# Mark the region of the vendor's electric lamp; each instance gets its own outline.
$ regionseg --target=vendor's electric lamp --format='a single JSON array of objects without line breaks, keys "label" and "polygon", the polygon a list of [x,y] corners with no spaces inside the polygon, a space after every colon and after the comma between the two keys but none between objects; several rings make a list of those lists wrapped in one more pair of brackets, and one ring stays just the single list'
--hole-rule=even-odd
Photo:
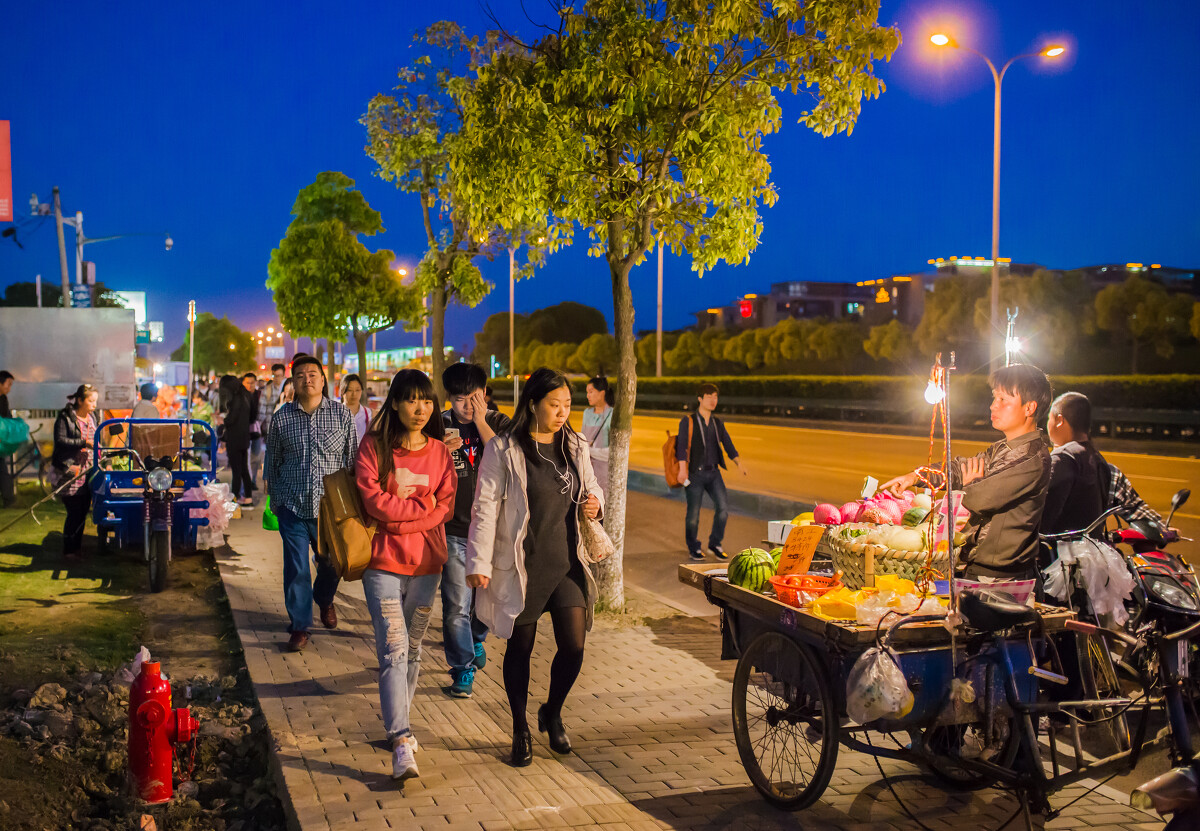
[{"label": "vendor's electric lamp", "polygon": [[941,401],[944,397],[944,392],[939,384],[938,384],[931,378],[925,390],[924,397],[928,404],[935,405]]}]

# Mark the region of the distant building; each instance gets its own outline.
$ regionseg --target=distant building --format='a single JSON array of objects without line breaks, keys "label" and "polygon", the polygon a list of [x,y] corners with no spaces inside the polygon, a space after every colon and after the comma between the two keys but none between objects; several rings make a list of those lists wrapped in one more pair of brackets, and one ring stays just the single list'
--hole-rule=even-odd
[{"label": "distant building", "polygon": [[866,311],[874,294],[860,285],[843,282],[790,281],[772,284],[769,292],[765,294],[747,293],[732,304],[694,313],[697,319],[697,328],[701,330],[715,326],[734,328],[748,328],[771,327],[786,319],[823,318],[833,320],[848,319],[859,320]]},{"label": "distant building", "polygon": [[[914,328],[924,315],[925,298],[937,279],[949,276],[971,276],[990,277],[993,261],[984,257],[953,256],[926,260],[935,271],[896,275],[854,283],[823,281],[793,281],[774,283],[767,294],[747,293],[731,304],[694,313],[699,331],[716,326],[734,329],[769,327],[787,319],[861,320],[873,326],[895,319]],[[1157,264],[1126,263],[1100,265],[1058,270],[1084,272],[1095,290],[1124,281],[1132,274],[1140,274],[1163,284],[1168,290],[1188,293],[1200,299],[1199,271],[1164,266]],[[1036,263],[1013,263],[1010,258],[999,258],[1002,276],[1030,276],[1046,267]]]},{"label": "distant building", "polygon": [[[432,349],[423,347],[407,347],[387,350],[368,351],[366,354],[367,372],[392,373],[415,364],[422,367],[432,364]],[[356,352],[352,351],[346,354],[342,365],[343,373],[362,373],[358,366],[358,357]],[[445,347],[445,353],[448,359],[453,351],[451,347]]]}]

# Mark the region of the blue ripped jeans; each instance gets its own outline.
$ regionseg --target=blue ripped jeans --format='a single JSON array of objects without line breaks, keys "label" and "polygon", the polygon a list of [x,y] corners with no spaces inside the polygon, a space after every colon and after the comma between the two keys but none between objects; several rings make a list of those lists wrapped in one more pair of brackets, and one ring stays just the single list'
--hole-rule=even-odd
[{"label": "blue ripped jeans", "polygon": [[438,589],[440,574],[409,576],[367,568],[362,577],[366,600],[373,624],[379,668],[379,687],[384,724],[389,740],[411,736],[409,714],[419,672],[422,641],[428,625],[434,599]]}]

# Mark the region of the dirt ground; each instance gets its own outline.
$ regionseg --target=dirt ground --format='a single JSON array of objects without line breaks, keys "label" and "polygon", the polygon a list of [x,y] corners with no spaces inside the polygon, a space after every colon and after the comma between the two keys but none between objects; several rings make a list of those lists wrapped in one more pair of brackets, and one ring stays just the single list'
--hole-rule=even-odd
[{"label": "dirt ground", "polygon": [[[84,541],[85,560],[69,565],[61,557],[63,510],[52,503],[38,510],[41,527],[28,518],[0,536],[0,735],[0,827],[7,829],[83,828],[98,829],[137,827],[142,809],[127,798],[124,785],[127,691],[113,676],[144,645],[174,683],[174,707],[190,705],[203,721],[194,782],[171,806],[153,811],[158,828],[216,829],[220,831],[281,826],[284,817],[267,776],[267,734],[246,674],[240,647],[212,553],[176,551],[165,592],[149,593],[147,568],[136,550],[101,555],[90,523]],[[55,706],[43,706],[55,684],[66,694]],[[24,485],[19,498],[28,507],[40,494]],[[0,528],[17,516],[17,509],[0,511]],[[63,729],[53,734],[42,726],[62,723]]]}]

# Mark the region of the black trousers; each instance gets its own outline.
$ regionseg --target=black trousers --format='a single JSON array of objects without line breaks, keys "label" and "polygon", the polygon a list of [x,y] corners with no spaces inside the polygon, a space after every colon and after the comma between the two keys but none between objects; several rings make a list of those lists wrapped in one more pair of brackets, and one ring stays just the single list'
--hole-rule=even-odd
[{"label": "black trousers", "polygon": [[92,494],[86,481],[75,494],[62,496],[62,500],[66,510],[66,516],[63,533],[63,554],[76,554],[82,550],[82,543],[87,517],[91,506]]},{"label": "black trousers", "polygon": [[235,498],[251,498],[254,488],[249,469],[249,446],[231,446],[227,444],[226,448],[229,465],[232,473],[231,490]]},{"label": "black trousers", "polygon": [[11,473],[11,468],[12,458],[8,456],[0,456],[0,502],[6,508],[15,501],[15,480]]}]

